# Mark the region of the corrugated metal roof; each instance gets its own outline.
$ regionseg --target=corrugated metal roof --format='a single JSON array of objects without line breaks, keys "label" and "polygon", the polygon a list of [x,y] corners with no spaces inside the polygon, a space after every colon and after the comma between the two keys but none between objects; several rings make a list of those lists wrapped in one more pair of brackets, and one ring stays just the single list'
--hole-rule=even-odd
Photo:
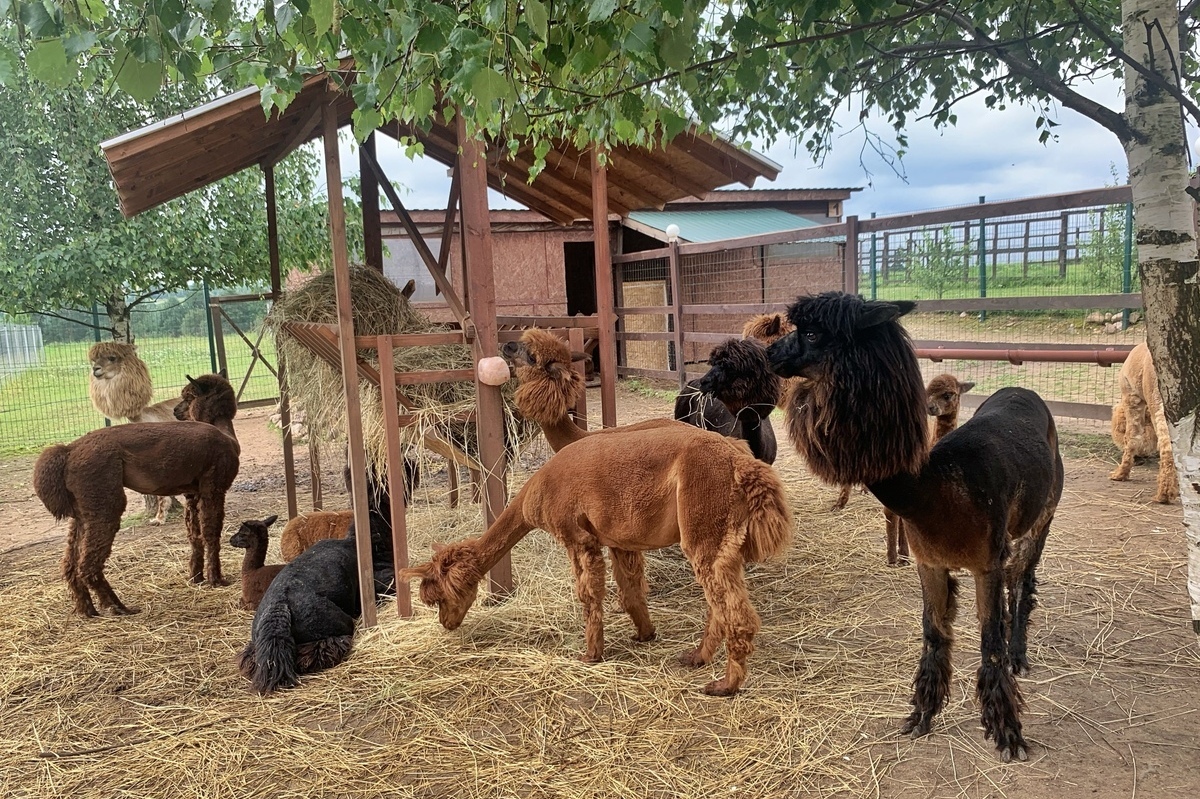
[{"label": "corrugated metal roof", "polygon": [[681,240],[691,242],[708,242],[817,226],[816,222],[777,209],[767,208],[747,209],[678,211],[635,211],[628,214],[627,219],[632,222],[631,227],[660,240],[666,241],[666,229],[671,223],[679,226]]}]

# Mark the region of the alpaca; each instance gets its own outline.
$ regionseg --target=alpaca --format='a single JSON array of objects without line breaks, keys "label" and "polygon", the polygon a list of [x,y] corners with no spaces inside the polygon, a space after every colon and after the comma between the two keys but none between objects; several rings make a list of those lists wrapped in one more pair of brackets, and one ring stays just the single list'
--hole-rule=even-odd
[{"label": "alpaca", "polygon": [[711,430],[725,436],[746,441],[755,457],[768,464],[773,464],[777,454],[776,438],[769,417],[779,400],[781,382],[769,369],[764,345],[752,339],[730,339],[712,349],[708,361],[711,367],[705,375],[688,383],[687,388],[678,395],[675,403],[674,418],[705,430]]},{"label": "alpaca", "polygon": [[[783,313],[757,314],[745,323],[742,330],[743,337],[756,340],[768,347],[794,329]],[[808,385],[807,381],[800,376],[785,380],[777,405],[785,411],[793,401],[795,393],[805,391]],[[841,510],[847,506],[853,489],[852,485],[843,485],[840,489],[839,496],[831,506],[832,510]]]},{"label": "alpaca", "polygon": [[949,571],[963,567],[974,574],[982,657],[976,689],[986,738],[993,738],[1002,761],[1029,757],[1020,717],[1022,698],[1015,676],[1028,670],[1027,628],[1036,600],[1036,570],[1063,487],[1063,470],[1054,418],[1038,394],[1022,388],[1004,388],[992,394],[969,420],[930,448],[925,391],[912,343],[897,318],[915,307],[911,302],[871,302],[838,291],[798,299],[787,311],[795,330],[769,347],[771,367],[783,377],[803,376],[813,382],[802,403],[793,402],[786,411],[790,436],[817,477],[831,483],[862,484],[903,520],[923,591],[923,652],[914,682],[913,709],[902,730],[924,736],[948,697],[957,582]]},{"label": "alpaca", "polygon": [[[356,534],[353,524],[343,539],[318,541],[283,568],[270,583],[258,604],[252,624],[250,640],[237,659],[239,672],[251,682],[253,691],[265,696],[279,689],[298,686],[300,676],[334,667],[344,661],[351,651],[356,620],[361,614]],[[385,593],[382,587],[395,585],[390,523],[380,524],[382,517],[374,516],[370,531],[376,598]]]},{"label": "alpaca", "polygon": [[580,395],[584,390],[584,379],[572,368],[572,355],[566,343],[548,331],[531,328],[525,331],[519,341],[507,342],[502,349],[502,355],[514,369],[520,384],[514,395],[514,402],[521,415],[539,424],[551,449],[557,452],[569,444],[592,436],[663,427],[689,427],[672,419],[654,419],[619,427],[588,431],[579,427],[572,418],[573,410]]},{"label": "alpaca", "polygon": [[95,430],[69,444],[48,446],[35,463],[33,481],[36,494],[56,519],[71,518],[62,566],[63,575],[73,595],[75,611],[85,615],[98,615],[88,590],[95,591],[101,608],[119,616],[135,612],[120,601],[102,573],[126,505],[124,488],[160,496],[183,494],[187,497],[185,518],[190,546],[189,574],[192,581],[224,586],[219,555],[225,496],[238,471],[240,450],[231,421],[237,413],[234,392],[228,380],[215,374],[189,380],[177,410],[183,409],[190,421],[161,424],[134,423]]},{"label": "alpaca", "polygon": [[[315,511],[290,519],[284,527],[280,537],[281,558],[289,563],[318,540],[339,539],[345,537],[353,521],[353,509],[332,511]],[[373,469],[368,468],[367,477],[368,508],[370,512],[385,513],[390,530],[390,501],[386,483],[378,479]],[[419,480],[415,462],[404,459],[405,477],[404,490],[405,504],[409,503],[412,490]],[[347,493],[352,494],[349,466],[344,471]],[[381,505],[388,505],[386,512]]]},{"label": "alpaca", "polygon": [[[96,410],[108,419],[126,419],[131,422],[167,422],[176,420],[173,411],[179,401],[177,397],[150,405],[153,391],[148,368],[138,355],[134,345],[120,342],[108,341],[95,343],[87,354],[91,365],[91,377],[89,383],[89,396]],[[149,523],[155,525],[165,524],[168,512],[179,504],[175,498],[144,495],[146,510],[155,512]],[[221,376],[227,376],[222,369]]]},{"label": "alpaca", "polygon": [[234,547],[246,549],[241,568],[241,598],[239,606],[247,611],[256,609],[266,589],[283,568],[284,564],[265,565],[269,533],[269,527],[278,519],[276,514],[261,520],[251,520],[243,521],[236,532],[231,536],[229,544]]},{"label": "alpaca", "polygon": [[604,659],[603,611],[606,576],[602,547],[609,546],[620,604],[634,622],[637,642],[656,637],[646,604],[643,552],[679,543],[706,595],[708,614],[700,645],[679,658],[684,665],[696,667],[710,663],[723,638],[728,645],[725,676],[706,685],[704,693],[726,697],[739,691],[760,622],[744,583],[744,564],[780,554],[791,540],[792,523],[782,483],[772,468],[752,457],[744,444],[683,424],[591,436],[559,451],[531,477],[483,536],[438,548],[431,562],[400,571],[400,581],[419,580],[421,601],[438,607],[440,623],[449,631],[458,627],[476,598],[478,584],[493,565],[533,528],[545,529],[566,548],[574,570],[577,594],[584,607],[586,647],[581,659],[590,663]]},{"label": "alpaca", "polygon": [[[1147,345],[1143,342],[1134,347],[1123,364],[1118,377],[1121,398],[1113,415],[1113,438],[1122,449],[1122,461],[1109,477],[1113,481],[1124,481],[1128,479],[1136,456],[1149,454],[1156,445],[1159,457],[1159,468],[1154,502],[1170,504],[1179,498],[1179,484],[1155,368]],[[1123,430],[1118,429],[1119,422],[1118,413],[1124,422]]]},{"label": "alpaca", "polygon": [[[926,387],[927,413],[935,419],[935,426],[932,435],[931,444],[935,443],[957,427],[959,408],[961,396],[975,386],[975,382],[961,382],[951,374],[942,374],[933,378]],[[907,564],[909,560],[909,553],[903,520],[893,512],[885,507],[884,511],[886,526],[887,560],[889,565]]]}]

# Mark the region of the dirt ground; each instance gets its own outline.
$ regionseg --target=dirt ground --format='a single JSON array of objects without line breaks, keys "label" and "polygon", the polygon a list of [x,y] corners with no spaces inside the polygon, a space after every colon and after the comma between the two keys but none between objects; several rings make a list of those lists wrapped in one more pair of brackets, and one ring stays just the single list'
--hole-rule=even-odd
[{"label": "dirt ground", "polygon": [[[1073,435],[1068,424],[1063,435],[1067,482],[1040,573],[1041,603],[1034,615],[1030,649],[1033,673],[1020,681],[1028,705],[1024,718],[1032,752],[1028,764],[1000,765],[981,733],[971,675],[979,658],[969,577],[964,581],[958,621],[953,697],[929,736],[916,742],[893,733],[907,711],[907,696],[880,691],[878,708],[861,734],[865,741],[855,764],[863,796],[944,797],[1020,796],[1029,799],[1072,797],[1189,797],[1200,793],[1200,655],[1187,612],[1185,546],[1179,507],[1152,504],[1155,463],[1136,467],[1129,483],[1112,483],[1107,478],[1117,454],[1111,444],[1095,436]],[[56,572],[65,526],[53,522],[33,493],[30,481],[33,456],[0,462],[0,573],[36,574],[47,581],[54,604],[45,614],[65,616],[70,608]],[[238,519],[285,512],[281,446],[277,432],[268,428],[265,409],[240,414],[236,425],[243,452],[241,471],[228,499],[227,529]],[[881,571],[898,586],[888,608],[880,609],[877,623],[846,631],[843,657],[854,657],[857,641],[904,642],[916,648],[920,637],[920,601],[916,575],[911,569]],[[668,393],[619,391],[619,418],[624,422],[670,414]],[[875,499],[856,493],[846,511],[874,536],[882,564],[883,534]],[[114,558],[129,541],[162,534],[142,521],[140,500],[131,495],[130,510]],[[803,470],[778,422],[781,472]],[[754,691],[755,670],[782,648],[765,642],[754,657],[748,691]],[[327,507],[338,507],[340,474],[326,474]],[[301,449],[301,508],[308,507],[307,457]],[[798,519],[799,529],[836,517],[836,511]],[[17,701],[0,694],[0,720],[16,711]],[[181,539],[182,521],[172,516],[165,533]],[[828,597],[828,613],[855,596]],[[236,555],[226,552],[226,572],[236,576]],[[836,488],[812,488],[830,501],[836,496]],[[896,666],[906,676],[915,666],[915,660]],[[742,769],[771,768],[769,763],[743,763]],[[426,477],[427,484],[445,480],[444,472]],[[596,411],[599,396],[589,391],[589,407]],[[10,583],[0,579],[0,601]],[[525,466],[537,464],[536,452]]]}]

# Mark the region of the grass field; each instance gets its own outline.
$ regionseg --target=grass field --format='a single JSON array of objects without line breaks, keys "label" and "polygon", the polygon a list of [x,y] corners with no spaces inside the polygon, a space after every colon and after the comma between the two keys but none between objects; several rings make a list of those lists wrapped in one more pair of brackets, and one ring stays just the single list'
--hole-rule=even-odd
[{"label": "grass field", "polygon": [[[91,342],[45,345],[42,364],[0,382],[0,455],[13,454],[36,451],[52,443],[68,441],[104,425],[104,419],[93,408],[88,396],[88,351]],[[207,337],[172,337],[168,338],[142,338],[137,341],[139,354],[147,364],[156,387],[154,401],[160,401],[178,395],[188,373],[194,376],[212,371]],[[249,348],[235,336],[226,336],[226,348],[231,378],[236,390],[240,385],[251,359]],[[242,401],[273,397],[278,393],[274,376],[258,362],[242,396]],[[264,338],[261,349],[272,366],[276,363],[273,341]]]}]

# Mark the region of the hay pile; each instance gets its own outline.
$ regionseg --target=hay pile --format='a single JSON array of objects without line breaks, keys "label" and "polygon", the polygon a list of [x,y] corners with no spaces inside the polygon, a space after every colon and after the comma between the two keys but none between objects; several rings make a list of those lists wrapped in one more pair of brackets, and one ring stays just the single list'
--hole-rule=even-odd
[{"label": "hay pile", "polygon": [[[283,321],[337,324],[337,315],[333,273],[319,273],[298,288],[286,292],[274,305],[265,322],[275,331],[277,347],[287,363],[286,382],[291,400],[300,407],[311,444],[328,451],[328,444],[345,441],[345,402],[340,373],[279,329]],[[472,458],[478,457],[478,441],[475,425],[453,418],[475,409],[476,394],[473,382],[459,381],[406,386],[402,389],[415,406],[416,424],[401,429],[402,446],[408,455],[421,461],[428,457],[421,444],[426,434],[432,433],[455,444]],[[369,335],[445,332],[452,328],[432,322],[414,309],[398,288],[378,271],[362,266],[350,267],[350,281],[355,335]],[[415,348],[409,347],[394,349],[396,371],[412,371],[473,368],[473,359],[468,346],[445,345]],[[386,444],[379,389],[364,381],[360,385],[363,430],[368,459],[382,475],[386,475]],[[511,451],[532,439],[539,429],[513,414],[511,384],[506,387],[506,443]],[[360,350],[359,354],[378,368],[377,352]]]}]

